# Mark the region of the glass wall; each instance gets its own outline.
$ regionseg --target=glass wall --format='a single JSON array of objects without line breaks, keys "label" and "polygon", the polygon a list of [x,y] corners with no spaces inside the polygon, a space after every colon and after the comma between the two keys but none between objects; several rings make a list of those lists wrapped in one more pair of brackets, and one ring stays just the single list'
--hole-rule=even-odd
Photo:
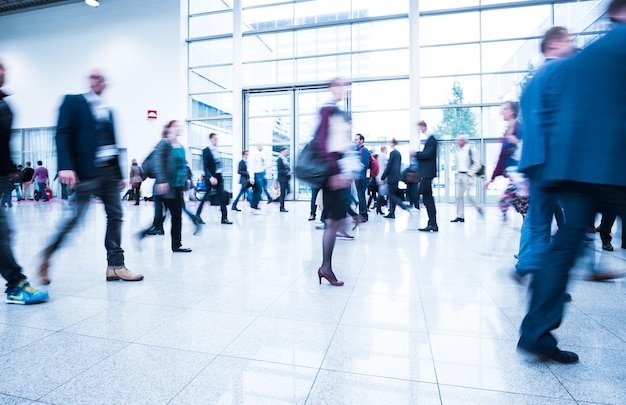
[{"label": "glass wall", "polygon": [[[311,127],[299,128],[306,120],[297,118],[299,90],[321,86],[334,77],[344,77],[352,82],[350,98],[354,132],[362,133],[375,150],[393,137],[408,145],[411,130],[410,111],[419,110],[419,115],[440,138],[452,140],[459,134],[468,134],[484,157],[488,173],[495,163],[499,138],[506,127],[498,108],[504,100],[518,100],[523,86],[542,61],[539,46],[541,36],[552,25],[564,25],[573,33],[578,46],[583,46],[608,28],[602,17],[606,5],[603,0],[570,1],[520,0],[419,0],[419,19],[410,18],[408,0],[382,2],[377,0],[189,0],[189,87],[190,135],[206,136],[206,129],[217,131],[227,139],[242,138],[244,149],[256,141],[268,146],[289,145],[291,159],[302,142],[312,134]],[[411,50],[419,49],[419,105],[412,105],[410,92]],[[454,199],[454,189],[444,172],[436,184],[439,199]],[[246,92],[252,92],[248,114],[234,110],[234,101]],[[232,134],[233,120],[241,120],[244,134]],[[440,168],[453,168],[447,152],[441,156]],[[289,104],[282,113],[276,109],[279,104],[267,102],[284,98]],[[418,27],[417,43],[411,43],[411,22]],[[479,198],[490,200],[492,192],[480,192]],[[202,145],[206,142],[193,136],[190,143]],[[404,163],[408,161],[408,146],[402,150]],[[275,92],[288,90],[283,96]],[[230,151],[238,157],[240,151]]]}]

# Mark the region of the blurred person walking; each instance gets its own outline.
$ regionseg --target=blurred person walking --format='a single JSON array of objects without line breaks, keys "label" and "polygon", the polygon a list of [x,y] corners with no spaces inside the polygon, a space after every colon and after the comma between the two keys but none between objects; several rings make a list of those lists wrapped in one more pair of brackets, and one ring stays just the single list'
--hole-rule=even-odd
[{"label": "blurred person walking", "polygon": [[51,258],[83,216],[92,195],[97,196],[103,203],[107,216],[107,224],[105,238],[105,246],[107,253],[107,266],[105,274],[107,281],[123,280],[128,281],[141,281],[144,275],[131,272],[125,267],[124,251],[121,246],[123,214],[120,198],[120,192],[125,186],[119,161],[119,150],[116,143],[112,110],[103,104],[102,94],[106,87],[105,78],[100,70],[94,68],[89,75],[90,92],[74,95],[66,95],[60,108],[56,133],[56,142],[58,158],[58,175],[60,180],[74,190],[76,205],[73,215],[62,225],[50,244],[44,249],[39,271],[40,280],[45,284],[50,283],[48,272]]},{"label": "blurred person walking", "polygon": [[427,131],[427,126],[426,122],[422,120],[418,124],[420,132],[427,137],[426,142],[422,151],[415,154],[418,161],[420,180],[418,199],[419,201],[419,195],[422,195],[424,204],[427,210],[428,218],[428,222],[427,226],[423,228],[419,228],[419,231],[430,232],[438,232],[438,228],[436,216],[436,209],[435,202],[433,197],[432,184],[433,179],[437,176],[437,156],[438,142],[435,136]]},{"label": "blurred person walking", "polygon": [[285,197],[289,191],[289,187],[290,183],[292,170],[287,159],[288,149],[287,147],[281,147],[279,155],[277,161],[278,182],[280,186],[280,194],[279,198],[280,206],[280,212],[289,212],[285,208]]},{"label": "blurred person walking", "polygon": [[483,209],[479,206],[469,190],[474,183],[476,177],[476,173],[480,170],[481,164],[478,152],[473,146],[469,144],[467,135],[459,135],[457,138],[457,147],[455,151],[456,172],[455,175],[455,188],[457,208],[456,214],[456,218],[449,222],[456,222],[465,223],[464,210],[464,199],[466,192],[468,199],[482,217],[483,213]]},{"label": "blurred person walking", "polygon": [[[184,204],[183,195],[187,176],[185,152],[184,147],[177,141],[180,134],[180,127],[175,119],[169,122],[164,127],[161,140],[155,148],[152,162],[155,178],[153,193],[155,197],[155,218],[152,227],[138,234],[140,240],[147,235],[163,234],[163,223],[162,206],[159,214],[157,205],[163,205],[170,211],[171,221],[171,248],[173,252],[182,253],[188,253],[193,250],[182,245],[182,215]],[[160,227],[161,233],[154,233],[157,216],[161,217],[160,223],[156,224]]]},{"label": "blurred person walking", "polygon": [[22,183],[22,195],[24,200],[29,199],[31,200],[34,199],[33,188],[32,186],[33,184],[34,169],[31,166],[31,162],[27,161],[23,170]]},{"label": "blurred person walking", "polygon": [[391,219],[395,218],[395,212],[396,206],[400,206],[404,210],[408,211],[409,207],[403,203],[403,202],[398,196],[398,184],[401,179],[401,154],[396,150],[397,140],[394,137],[389,143],[391,150],[389,158],[381,177],[381,183],[386,184],[388,188],[389,208],[388,214],[383,217],[386,218]]},{"label": "blurred person walking", "polygon": [[221,212],[221,224],[233,224],[228,219],[227,209],[226,207],[228,203],[223,184],[222,171],[223,170],[221,153],[217,146],[218,144],[218,135],[215,133],[209,133],[209,139],[210,145],[203,150],[203,163],[205,178],[205,183],[208,179],[207,191],[200,202],[195,215],[198,222],[204,224],[200,216],[205,201],[211,197],[210,187],[214,189],[213,195],[215,199],[211,204],[215,202],[219,203]]},{"label": "blurred person walking", "polygon": [[606,12],[615,24],[612,30],[586,47],[576,56],[561,63],[559,67],[560,85],[559,108],[555,115],[553,136],[545,143],[545,164],[542,179],[555,183],[554,191],[566,214],[566,221],[542,256],[540,269],[535,272],[532,284],[533,292],[527,313],[522,322],[518,349],[537,356],[541,359],[564,364],[578,363],[579,358],[576,353],[559,349],[557,339],[552,333],[562,322],[564,305],[563,298],[568,283],[570,271],[581,251],[586,229],[592,221],[596,211],[614,210],[621,215],[626,214],[626,180],[624,176],[626,148],[624,110],[626,103],[626,76],[624,72],[626,60],[626,0],[612,0]]},{"label": "blurred person walking", "polygon": [[364,145],[365,137],[361,134],[356,134],[354,141],[356,145],[355,149],[358,153],[362,168],[359,173],[358,178],[353,182],[355,183],[358,200],[358,213],[364,223],[368,220],[368,216],[366,200],[366,192],[369,180],[367,177],[367,172],[370,167],[370,152]]},{"label": "blurred person walking", "polygon": [[[237,196],[233,202],[231,208],[232,211],[242,211],[236,207],[240,199],[248,190],[251,187],[250,182],[250,176],[248,170],[247,162],[249,153],[248,150],[242,150],[242,158],[238,164],[238,174],[240,175],[239,182],[241,188]],[[250,200],[250,198],[247,199]]]},{"label": "blurred person walking", "polygon": [[138,164],[136,159],[133,159],[131,163],[131,167],[129,175],[129,183],[131,184],[133,196],[135,201],[135,205],[140,205],[140,196],[141,184],[146,178],[145,173],[144,175],[142,168]]},{"label": "blurred person walking", "polygon": [[[6,302],[14,304],[36,304],[46,301],[49,297],[47,292],[40,291],[31,286],[14,256],[11,241],[12,230],[7,215],[7,211],[0,209],[0,273],[6,281]],[[3,63],[0,59],[0,190],[10,184],[8,176],[10,172],[14,167],[11,157],[10,145],[13,114],[5,99],[8,95],[1,90],[5,81],[5,68]]]},{"label": "blurred person walking", "polygon": [[49,186],[49,176],[47,168],[43,167],[43,163],[40,159],[37,163],[37,167],[34,171],[34,175],[33,176],[34,180],[37,184],[38,188],[38,196],[35,197],[36,200],[42,200],[45,202],[50,201],[46,192],[46,188]]}]

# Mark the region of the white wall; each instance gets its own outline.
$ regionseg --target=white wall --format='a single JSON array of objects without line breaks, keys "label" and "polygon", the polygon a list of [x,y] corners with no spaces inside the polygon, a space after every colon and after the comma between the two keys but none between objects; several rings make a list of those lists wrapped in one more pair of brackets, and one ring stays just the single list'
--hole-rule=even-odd
[{"label": "white wall", "polygon": [[[159,139],[163,124],[172,119],[184,120],[187,114],[186,99],[186,49],[183,34],[186,19],[181,18],[181,0],[104,0],[98,9],[79,3],[8,15],[0,18],[0,56],[7,70],[5,90],[13,95],[9,99],[16,116],[13,128],[29,128],[56,125],[58,108],[64,94],[86,92],[89,69],[97,67],[103,69],[109,84],[104,96],[116,115],[116,125],[119,146],[128,148],[128,159],[137,158],[140,162]],[[147,120],[147,109],[157,109],[158,120]]]}]

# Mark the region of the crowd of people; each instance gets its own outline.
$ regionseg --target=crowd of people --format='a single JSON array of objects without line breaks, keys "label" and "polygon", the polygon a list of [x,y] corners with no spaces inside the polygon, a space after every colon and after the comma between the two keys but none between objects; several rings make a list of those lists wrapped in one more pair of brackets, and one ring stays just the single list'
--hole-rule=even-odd
[{"label": "crowd of people", "polygon": [[[626,149],[624,114],[626,79],[622,69],[626,64],[626,0],[612,0],[607,13],[615,25],[608,33],[578,52],[566,27],[551,27],[542,38],[541,49],[546,61],[533,75],[521,94],[520,102],[506,101],[500,107],[506,125],[495,170],[483,184],[486,189],[500,175],[509,183],[499,203],[504,221],[511,205],[523,218],[517,266],[513,276],[517,282],[528,284],[531,297],[527,313],[522,322],[518,350],[544,360],[564,364],[578,363],[578,354],[560,349],[553,332],[562,322],[564,306],[572,297],[566,291],[570,272],[597,213],[604,213],[601,229],[603,250],[613,250],[609,233],[616,217],[626,214],[626,183],[620,169]],[[322,258],[317,273],[320,285],[324,279],[333,286],[345,285],[336,274],[332,259],[337,237],[351,239],[350,228],[368,222],[372,202],[377,213],[393,221],[396,207],[412,212],[420,207],[421,196],[429,221],[419,232],[439,232],[432,180],[437,176],[438,139],[423,120],[416,124],[424,142],[423,149],[411,151],[408,167],[402,171],[402,158],[394,138],[376,154],[367,148],[363,134],[352,137],[351,117],[341,108],[346,82],[337,78],[329,84],[331,99],[320,108],[314,136],[309,145],[327,172],[322,187],[312,188],[310,220],[314,221],[321,206]],[[93,195],[101,200],[107,215],[105,243],[107,254],[106,281],[140,281],[145,277],[126,268],[121,238],[123,212],[119,196],[125,186],[115,134],[113,113],[101,100],[107,83],[101,71],[93,70],[89,77],[90,90],[85,94],[66,95],[60,108],[56,132],[58,179],[74,194],[75,208],[42,252],[38,275],[42,284],[49,284],[51,260],[83,215]],[[222,225],[232,224],[228,217],[229,194],[224,188],[224,163],[216,132],[208,135],[209,146],[202,153],[206,191],[194,214],[186,209],[184,196],[189,177],[185,148],[179,143],[180,125],[174,119],[166,125],[155,150],[151,170],[154,174],[154,223],[137,237],[163,234],[164,208],[171,216],[171,251],[186,254],[193,251],[182,243],[182,211],[187,213],[197,229],[204,223],[201,216],[205,201],[220,207]],[[243,151],[238,167],[240,189],[230,208],[236,212],[241,198],[248,195],[251,213],[261,214],[259,203],[264,192],[269,203],[278,198],[280,213],[286,213],[285,200],[293,172],[288,157],[288,148],[281,148],[276,163],[278,195],[273,198],[267,190],[267,164],[262,157],[263,144]],[[12,113],[0,90],[0,186],[5,198],[15,189],[19,202],[36,183],[39,199],[48,202],[49,175],[41,160],[33,170],[29,161],[23,169],[12,165],[10,147]],[[31,304],[47,301],[48,294],[32,287],[13,256],[6,210],[0,210],[0,270],[7,281],[6,298],[8,303]],[[463,134],[456,139],[455,158],[456,216],[450,222],[465,223],[465,195],[484,170],[480,155]],[[128,175],[136,205],[145,173],[135,160]],[[595,275],[591,280],[604,280],[624,275],[614,273]],[[469,200],[482,217],[484,209],[470,196]],[[5,70],[0,61],[0,87],[4,84]],[[553,216],[560,229],[551,236]],[[407,185],[405,197],[399,190],[400,181]]]}]

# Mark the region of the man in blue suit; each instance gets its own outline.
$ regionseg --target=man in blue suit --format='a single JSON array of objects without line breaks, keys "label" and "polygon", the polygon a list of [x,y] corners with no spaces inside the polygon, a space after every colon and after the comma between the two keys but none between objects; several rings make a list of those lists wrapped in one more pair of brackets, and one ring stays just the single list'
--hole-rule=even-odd
[{"label": "man in blue suit", "polygon": [[541,51],[545,58],[545,62],[535,73],[524,89],[520,102],[526,133],[523,151],[518,169],[527,176],[530,186],[530,205],[522,228],[518,260],[514,277],[519,281],[528,274],[534,272],[540,267],[541,254],[549,247],[550,240],[552,217],[558,204],[556,196],[543,178],[543,172],[545,161],[545,143],[554,130],[555,117],[560,99],[560,60],[572,56],[575,47],[566,28],[557,26],[549,29],[544,35],[541,42]]},{"label": "man in blue suit", "polygon": [[105,245],[107,257],[106,281],[122,280],[129,281],[139,281],[143,279],[143,275],[132,272],[125,267],[124,252],[121,246],[121,239],[123,216],[119,193],[125,186],[119,162],[119,152],[116,143],[112,112],[102,103],[101,96],[106,86],[105,79],[101,71],[94,69],[89,76],[90,91],[84,94],[66,95],[60,108],[56,134],[56,140],[58,159],[58,179],[76,192],[76,208],[73,216],[67,220],[50,244],[44,249],[42,262],[39,268],[39,275],[42,283],[49,284],[48,269],[51,257],[64,241],[67,235],[76,225],[87,207],[92,194],[101,199],[107,215],[107,225],[105,237]]},{"label": "man in blue suit", "polygon": [[624,214],[626,203],[626,136],[626,123],[624,119],[626,102],[626,76],[624,72],[626,61],[626,0],[613,0],[609,6],[607,14],[616,24],[610,32],[587,47],[575,57],[562,62],[559,68],[561,77],[559,109],[555,114],[554,131],[546,141],[543,180],[554,182],[554,190],[567,215],[566,221],[543,256],[541,268],[535,273],[532,286],[533,293],[527,314],[522,322],[518,349],[546,360],[564,364],[578,363],[578,354],[560,350],[551,331],[557,328],[562,321],[564,304],[563,298],[569,277],[569,272],[581,249],[585,231],[597,211],[608,208]]}]

